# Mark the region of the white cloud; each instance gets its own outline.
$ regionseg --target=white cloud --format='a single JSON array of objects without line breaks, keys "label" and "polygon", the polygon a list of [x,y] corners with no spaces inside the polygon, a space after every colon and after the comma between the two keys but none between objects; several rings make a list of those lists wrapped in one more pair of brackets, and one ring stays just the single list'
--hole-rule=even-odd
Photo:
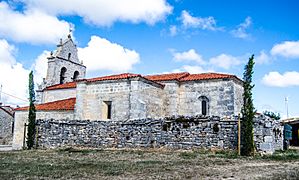
[{"label": "white cloud", "polygon": [[289,72],[286,72],[283,74],[278,73],[280,72],[270,72],[263,77],[262,81],[265,85],[277,87],[282,87],[295,86],[299,86],[299,72],[293,71]]},{"label": "white cloud", "polygon": [[96,36],[92,36],[89,42],[87,47],[82,48],[78,48],[78,53],[79,59],[83,60],[84,64],[87,68],[88,71],[104,70],[108,70],[116,72],[121,72],[131,70],[133,65],[140,61],[140,56],[136,51],[127,49],[118,44],[109,41],[103,38]]},{"label": "white cloud", "polygon": [[188,28],[197,28],[205,30],[217,30],[216,25],[216,19],[215,21],[214,17],[205,17],[207,18],[195,17],[191,16],[186,10],[183,10],[180,18],[182,22],[183,26],[183,27]]},{"label": "white cloud", "polygon": [[27,94],[28,80],[29,70],[26,70],[21,64],[16,61],[14,55],[15,47],[11,45],[8,44],[6,40],[2,39],[0,39],[0,84],[3,85],[2,102],[15,105],[18,104],[25,104],[27,103],[17,98],[20,98],[26,101]]},{"label": "white cloud", "polygon": [[170,26],[169,30],[170,34],[170,36],[174,36],[177,35],[178,31],[177,27],[175,25],[171,25],[173,26]]},{"label": "white cloud", "polygon": [[258,64],[266,64],[270,62],[271,58],[263,49],[261,52],[260,50],[260,54],[255,58],[255,62]]},{"label": "white cloud", "polygon": [[17,42],[25,42],[35,44],[53,44],[58,42],[59,38],[67,35],[69,30],[69,23],[62,21],[58,20],[56,17],[48,15],[36,9],[28,10],[23,13],[15,11],[5,2],[0,2],[0,36]]},{"label": "white cloud", "polygon": [[[105,39],[96,36],[92,36],[90,41],[87,47],[82,48],[78,48],[78,52],[80,59],[84,60],[84,64],[87,66],[87,70],[91,71],[102,70],[110,70],[116,72],[121,72],[126,71],[132,69],[132,66],[140,61],[139,54],[133,50],[127,49],[118,44],[112,43]],[[0,39],[0,82],[3,86],[2,101],[7,104],[20,105],[27,105],[28,83],[28,77],[30,70],[25,68],[16,60],[14,55],[16,51],[15,47],[11,45],[4,39]],[[42,78],[46,78],[47,66],[47,58],[50,52],[48,51],[43,51],[34,61],[34,63],[31,68],[34,70],[34,79],[35,83],[39,84],[42,82]],[[3,93],[7,93],[14,96],[14,97],[3,94]]]},{"label": "white cloud", "polygon": [[242,63],[239,59],[239,58],[226,54],[221,54],[215,57],[212,57],[210,60],[210,64],[214,65],[218,67],[220,67],[227,70],[228,68],[229,70],[232,66],[236,66],[241,64]]},{"label": "white cloud", "polygon": [[214,70],[207,70],[203,68],[200,66],[196,66],[184,65],[182,68],[183,70],[188,72],[192,74],[201,73],[211,72]]},{"label": "white cloud", "polygon": [[178,52],[172,51],[173,59],[176,61],[194,61],[200,64],[205,64],[205,63],[201,55],[197,53],[194,49],[190,49],[189,51],[182,52]]},{"label": "white cloud", "polygon": [[231,31],[231,33],[234,37],[243,39],[247,39],[250,38],[250,34],[246,31],[250,26],[252,24],[252,20],[251,17],[247,17],[244,22],[240,24],[237,28]]},{"label": "white cloud", "polygon": [[38,0],[31,0],[25,1],[24,1],[30,9],[40,9],[50,14],[57,15],[77,15],[83,18],[86,22],[101,26],[108,26],[112,25],[116,21],[137,23],[144,22],[148,24],[153,24],[159,21],[164,19],[167,15],[171,13],[173,8],[168,4],[166,0],[100,0]]},{"label": "white cloud", "polygon": [[[204,73],[209,72],[214,72],[214,70],[210,69],[204,69],[204,68],[200,66],[195,66],[185,65],[180,68],[176,69],[175,68],[172,72],[172,73],[187,72],[188,72],[192,74]],[[169,73],[168,71],[167,73]]]},{"label": "white cloud", "polygon": [[34,65],[33,63],[34,75],[34,79],[35,83],[40,84],[42,83],[43,78],[45,78],[46,77],[48,64],[47,57],[49,57],[50,53],[49,51],[43,51],[42,54],[39,55],[36,59]]},{"label": "white cloud", "polygon": [[274,45],[272,49],[271,50],[271,54],[273,55],[277,55],[282,56],[288,58],[299,58],[299,41],[286,41],[279,44]]}]

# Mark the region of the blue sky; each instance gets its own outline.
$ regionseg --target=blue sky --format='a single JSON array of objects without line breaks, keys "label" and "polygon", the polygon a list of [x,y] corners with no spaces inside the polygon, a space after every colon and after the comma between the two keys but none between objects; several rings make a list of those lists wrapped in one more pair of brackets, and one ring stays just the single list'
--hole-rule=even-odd
[{"label": "blue sky", "polygon": [[[88,0],[84,1],[74,0],[42,0],[12,0],[14,1],[0,1],[0,82],[3,86],[3,92],[13,95],[22,99],[26,99],[27,78],[26,74],[32,69],[35,73],[37,84],[45,76],[46,68],[46,58],[50,51],[54,50],[60,38],[65,38],[70,28],[79,49],[79,56],[87,67],[87,76],[91,77],[123,72],[130,72],[144,74],[186,71],[193,73],[200,73],[214,71],[235,74],[241,79],[245,64],[251,54],[255,54],[256,63],[254,77],[254,95],[255,105],[258,111],[269,110],[281,113],[286,118],[285,97],[288,97],[289,116],[299,116],[299,109],[297,103],[299,99],[299,26],[298,22],[299,12],[299,2],[295,0],[249,1],[241,1],[233,0],[221,1],[211,0],[207,1],[175,0],[113,0],[109,1],[101,0]],[[18,99],[2,94],[2,101],[8,104],[20,104],[25,103]]]}]

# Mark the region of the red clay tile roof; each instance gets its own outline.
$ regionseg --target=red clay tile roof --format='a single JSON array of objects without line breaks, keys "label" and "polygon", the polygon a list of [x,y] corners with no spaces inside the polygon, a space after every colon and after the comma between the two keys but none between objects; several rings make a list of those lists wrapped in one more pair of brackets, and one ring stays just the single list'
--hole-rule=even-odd
[{"label": "red clay tile roof", "polygon": [[165,74],[151,75],[143,76],[139,74],[126,73],[106,76],[87,79],[83,79],[75,82],[71,82],[63,84],[54,85],[46,88],[45,90],[52,90],[61,89],[76,88],[76,86],[77,82],[82,81],[92,82],[110,80],[126,79],[131,78],[138,77],[142,77],[146,79],[158,83],[156,84],[164,85],[157,82],[162,81],[170,81],[174,80],[181,81],[185,81],[204,80],[215,79],[232,78],[234,77],[238,79],[235,75],[216,73],[210,73],[194,74],[190,74],[187,72],[183,72],[181,73],[175,73]]},{"label": "red clay tile roof", "polygon": [[100,77],[93,78],[87,79],[82,79],[75,82],[70,82],[63,84],[59,84],[51,86],[45,88],[45,90],[52,90],[63,89],[76,88],[77,82],[83,81],[92,82],[100,81],[111,80],[125,79],[129,78],[138,77],[143,77],[139,74],[125,73],[122,74],[112,75]]},{"label": "red clay tile roof", "polygon": [[[55,101],[42,104],[35,105],[36,109],[36,110],[43,111],[48,111],[65,110],[74,110],[76,99],[77,98],[69,98],[71,99],[67,99]],[[15,111],[24,111],[29,109],[28,105],[27,107],[24,107],[16,108]]]},{"label": "red clay tile roof", "polygon": [[188,81],[201,80],[218,79],[229,78],[236,77],[236,76],[228,74],[212,73],[204,73],[200,74],[191,74],[179,80],[182,81]]},{"label": "red clay tile roof", "polygon": [[88,82],[94,82],[98,81],[113,80],[124,79],[136,77],[143,77],[139,74],[125,73],[122,74],[112,75],[100,77],[88,79],[85,80]]},{"label": "red clay tile roof", "polygon": [[51,86],[50,86],[44,89],[46,90],[50,90],[63,89],[76,88],[76,86],[77,82],[67,82],[69,83],[62,84],[58,84]]},{"label": "red clay tile roof", "polygon": [[175,80],[179,81],[180,79],[189,75],[189,73],[185,72],[181,72],[183,73],[177,73],[165,74],[151,75],[143,76],[146,78],[153,81],[168,81]]}]

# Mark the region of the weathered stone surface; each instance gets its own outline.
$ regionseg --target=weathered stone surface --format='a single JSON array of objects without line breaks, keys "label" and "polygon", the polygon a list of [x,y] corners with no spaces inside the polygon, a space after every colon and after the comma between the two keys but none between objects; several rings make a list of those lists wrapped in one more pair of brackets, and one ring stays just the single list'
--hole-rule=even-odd
[{"label": "weathered stone surface", "polygon": [[[15,150],[19,150],[23,148],[24,137],[25,123],[29,124],[28,123],[28,112],[26,111],[17,111],[15,112],[14,127],[13,139],[12,148]],[[74,118],[74,114],[73,111],[38,111],[36,114],[37,118],[44,119],[48,119],[53,117],[53,113],[57,119],[56,119],[59,124],[59,119],[72,119]],[[46,122],[45,127],[51,127],[51,124]],[[72,127],[75,128],[76,128],[76,126]]]},{"label": "weathered stone surface", "polygon": [[13,116],[12,108],[11,108],[7,106],[0,106],[0,144],[11,144],[12,142],[12,132]]},{"label": "weathered stone surface", "polygon": [[[137,148],[141,147],[146,148],[160,147],[175,148],[182,148],[186,149],[195,148],[208,148],[231,149],[235,149],[237,142],[236,130],[237,121],[227,121],[223,120],[218,117],[207,117],[198,116],[194,117],[175,117],[159,119],[144,119],[124,121],[99,121],[77,120],[39,120],[38,123],[39,130],[38,141],[39,146],[43,148],[53,148],[63,146],[71,146],[102,147],[124,147]],[[217,132],[213,131],[213,127],[215,124],[220,126],[222,128]],[[227,124],[232,124],[231,126],[227,126]],[[207,120],[211,122],[206,123]]]},{"label": "weathered stone surface", "polygon": [[279,121],[275,120],[263,115],[260,115],[255,117],[254,122],[254,138],[256,149],[259,152],[268,153],[272,153],[276,150],[282,150],[283,148],[283,127],[281,123]]},{"label": "weathered stone surface", "polygon": [[[163,147],[176,149],[181,148],[185,149],[196,148],[236,149],[237,145],[237,135],[238,129],[236,117],[232,117],[223,119],[216,116],[209,117],[201,116],[173,116],[173,117],[154,119],[150,118],[122,121],[100,121],[78,120],[58,120],[44,119],[38,120],[38,143],[41,148],[53,148],[65,146],[99,147],[132,148],[154,148]],[[276,150],[282,149],[283,145],[283,138],[279,131],[284,127],[280,123],[265,116],[257,116],[254,121],[254,132],[260,132],[254,135],[255,146],[257,151],[263,153],[272,153]],[[264,124],[271,121],[272,127],[266,128]],[[263,134],[264,132],[272,132],[271,136]],[[270,129],[270,131],[265,131],[265,129]]]}]

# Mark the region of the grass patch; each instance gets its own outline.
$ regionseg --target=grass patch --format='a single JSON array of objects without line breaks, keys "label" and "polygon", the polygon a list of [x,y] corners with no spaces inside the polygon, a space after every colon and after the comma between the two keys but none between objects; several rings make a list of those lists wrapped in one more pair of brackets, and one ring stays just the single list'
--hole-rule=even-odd
[{"label": "grass patch", "polygon": [[211,157],[225,158],[230,159],[234,159],[239,158],[241,157],[237,155],[239,154],[235,151],[234,151],[218,150],[216,151],[212,152],[214,153],[209,153],[208,156]]},{"label": "grass patch", "polygon": [[101,152],[104,150],[100,149],[94,149],[78,148],[68,147],[66,148],[62,148],[57,150],[58,152],[63,153],[79,153],[83,154],[94,153]]},{"label": "grass patch", "polygon": [[[298,168],[294,168],[294,164],[299,164],[298,152],[291,150],[284,152],[278,152],[271,156],[261,156],[256,158],[238,157],[234,151],[216,151],[198,150],[188,151],[154,150],[109,150],[65,148],[57,150],[30,150],[10,152],[0,152],[0,179],[120,179],[124,178],[133,179],[187,179],[189,178],[200,179],[200,177],[208,177],[214,179],[220,179],[224,177],[230,177],[232,171],[235,177],[239,177],[245,179],[257,177],[273,177],[278,173],[277,169],[273,170],[273,176],[269,173],[273,168],[269,164],[274,163],[276,168],[278,165],[283,170],[281,173],[287,172],[292,177],[298,177]],[[247,168],[259,163],[258,168]],[[264,171],[267,172],[264,176],[259,175]],[[276,159],[282,162],[277,165]],[[238,168],[243,166],[245,168]]]},{"label": "grass patch", "polygon": [[288,149],[290,150],[282,151],[276,151],[273,155],[269,155],[261,156],[260,158],[267,160],[284,161],[298,161],[299,159],[299,154],[298,150]]},{"label": "grass patch", "polygon": [[180,157],[184,159],[193,159],[197,157],[197,156],[196,152],[192,152],[194,151],[190,152],[182,152],[179,154],[179,158]]}]

